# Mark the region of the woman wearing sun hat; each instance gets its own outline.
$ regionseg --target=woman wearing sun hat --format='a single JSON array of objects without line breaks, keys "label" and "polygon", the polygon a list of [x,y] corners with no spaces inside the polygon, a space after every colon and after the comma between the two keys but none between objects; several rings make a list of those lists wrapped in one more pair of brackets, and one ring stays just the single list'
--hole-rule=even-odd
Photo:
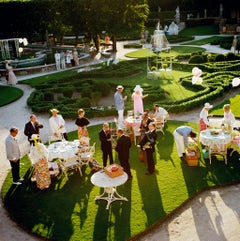
[{"label": "woman wearing sun hat", "polygon": [[147,97],[149,95],[142,95],[143,89],[139,86],[141,85],[136,85],[134,89],[134,91],[132,95],[132,99],[134,103],[134,113],[135,115],[142,114],[144,113],[143,102],[143,98]]},{"label": "woman wearing sun hat", "polygon": [[200,121],[199,123],[200,127],[200,131],[207,129],[210,125],[208,118],[209,116],[209,112],[208,114],[209,110],[214,106],[209,104],[211,103],[205,103],[203,108],[200,113]]}]

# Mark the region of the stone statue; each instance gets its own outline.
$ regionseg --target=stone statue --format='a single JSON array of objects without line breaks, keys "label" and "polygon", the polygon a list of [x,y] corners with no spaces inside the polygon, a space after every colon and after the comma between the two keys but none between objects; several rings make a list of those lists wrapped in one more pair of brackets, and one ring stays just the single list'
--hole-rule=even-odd
[{"label": "stone statue", "polygon": [[177,6],[176,11],[175,19],[177,24],[181,23],[180,22],[180,11],[179,6]]}]

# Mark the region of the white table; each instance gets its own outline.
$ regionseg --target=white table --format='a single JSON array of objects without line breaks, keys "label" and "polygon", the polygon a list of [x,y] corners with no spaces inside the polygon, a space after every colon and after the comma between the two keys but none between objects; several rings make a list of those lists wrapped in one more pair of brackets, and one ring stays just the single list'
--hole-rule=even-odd
[{"label": "white table", "polygon": [[72,142],[64,141],[57,142],[50,144],[48,148],[49,154],[48,160],[50,161],[57,158],[58,159],[63,159],[65,160],[74,156],[78,152],[79,146],[79,141],[77,140]]},{"label": "white table", "polygon": [[142,118],[141,117],[137,118],[133,117],[128,117],[124,120],[125,124],[127,130],[130,126],[131,127],[134,129],[139,129],[140,127]]},{"label": "white table", "polygon": [[225,133],[221,131],[220,130],[219,134],[211,134],[210,130],[208,129],[200,132],[200,136],[199,138],[200,142],[204,145],[209,146],[213,144],[220,145],[225,145],[230,143],[231,141],[231,134],[229,133]]},{"label": "white table", "polygon": [[222,130],[217,130],[216,134],[212,134],[214,133],[214,130],[210,129],[212,130],[207,129],[200,132],[200,136],[199,138],[201,143],[209,148],[209,153],[210,165],[211,163],[211,156],[214,155],[220,155],[224,157],[225,163],[226,165],[227,163],[227,146],[230,142],[231,144],[231,134],[226,132],[220,131]]},{"label": "white table", "polygon": [[124,171],[124,174],[120,176],[112,178],[107,175],[104,170],[100,170],[102,171],[97,172],[91,176],[91,180],[92,184],[99,187],[104,188],[104,192],[101,195],[96,197],[95,200],[101,200],[99,199],[106,200],[107,202],[106,210],[107,209],[109,209],[110,204],[115,201],[119,200],[120,201],[128,201],[128,199],[118,194],[117,190],[117,186],[119,186],[123,184],[127,181],[128,177],[128,176]]}]

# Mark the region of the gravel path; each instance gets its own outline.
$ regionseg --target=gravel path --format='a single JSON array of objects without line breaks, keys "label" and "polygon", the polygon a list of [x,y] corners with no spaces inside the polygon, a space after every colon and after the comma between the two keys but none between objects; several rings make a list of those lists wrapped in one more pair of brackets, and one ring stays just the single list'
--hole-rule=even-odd
[{"label": "gravel path", "polygon": [[[234,241],[239,240],[240,234],[240,209],[238,202],[240,199],[240,185],[218,189],[218,188],[203,193],[192,200],[178,210],[173,216],[169,218],[163,223],[157,226],[136,240],[149,241],[183,241],[192,240],[196,241],[200,240],[229,241]],[[6,106],[0,108],[0,187],[1,187],[10,168],[9,162],[6,159],[4,141],[9,132],[10,127],[16,126],[20,129],[18,137],[22,154],[26,153],[30,149],[23,132],[24,124],[28,121],[31,111],[26,104],[27,99],[32,90],[29,86],[23,85],[18,85],[24,92],[23,97],[17,101]],[[13,221],[10,218],[3,205],[2,199],[0,199],[0,241],[12,241],[19,240],[24,241],[43,240],[26,232]],[[175,119],[185,121],[198,121],[198,117],[201,107],[191,111],[179,114],[171,114],[171,119]],[[43,141],[47,141],[49,130],[48,119],[49,115],[38,115],[39,121],[43,123],[44,128],[41,134]],[[117,58],[124,58],[125,53],[132,50],[125,50],[121,47],[123,43],[119,43],[117,55]],[[75,130],[76,128],[72,120],[68,120],[66,124],[67,131]],[[211,46],[206,45],[207,51],[212,52],[227,52],[215,46],[211,51]],[[112,118],[101,119],[90,120],[92,124],[97,124],[112,120]],[[236,94],[240,91],[234,90],[225,95],[226,99]],[[219,103],[223,99],[212,102],[215,104]],[[2,80],[0,84],[5,84]]]}]

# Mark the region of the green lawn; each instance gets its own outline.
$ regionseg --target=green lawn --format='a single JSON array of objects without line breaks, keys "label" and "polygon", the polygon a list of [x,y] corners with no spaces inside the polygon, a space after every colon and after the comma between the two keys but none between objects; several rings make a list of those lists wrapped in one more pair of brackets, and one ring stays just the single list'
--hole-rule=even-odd
[{"label": "green lawn", "polygon": [[216,116],[223,116],[223,105],[226,104],[230,104],[231,106],[231,110],[234,115],[239,118],[240,116],[240,110],[239,106],[240,100],[240,94],[239,94],[235,96],[226,101],[215,107],[213,109],[210,113]]},{"label": "green lawn", "polygon": [[22,90],[15,87],[5,86],[0,86],[0,106],[3,106],[15,101],[20,98],[22,97],[23,93],[23,91]]},{"label": "green lawn", "polygon": [[[177,155],[176,149],[172,133],[177,126],[187,124],[198,130],[197,124],[173,121],[169,121],[165,127],[165,136],[159,133],[156,148],[156,173],[151,176],[145,176],[146,164],[139,161],[138,154],[139,150],[136,146],[132,145],[130,157],[130,163],[133,176],[133,180],[126,183],[118,188],[119,194],[128,198],[127,202],[123,201],[121,202],[117,201],[111,204],[110,209],[106,211],[106,201],[102,200],[94,201],[95,197],[100,194],[103,190],[98,187],[93,186],[90,181],[91,173],[88,167],[84,172],[83,178],[76,172],[71,174],[68,181],[61,175],[54,179],[51,186],[48,190],[41,191],[36,188],[34,183],[30,183],[30,175],[29,162],[26,157],[22,159],[25,165],[21,165],[21,173],[26,179],[23,185],[17,187],[11,186],[11,174],[9,173],[2,187],[2,196],[4,200],[4,204],[12,217],[22,226],[31,232],[35,233],[52,240],[64,241],[69,240],[109,241],[111,240],[124,241],[137,234],[154,224],[170,213],[189,198],[198,192],[209,187],[223,184],[235,182],[240,180],[240,168],[236,153],[228,161],[227,167],[221,157],[213,158],[212,165],[209,164],[209,160],[204,160],[200,155],[198,167],[191,167],[187,166],[186,162],[181,162]],[[96,142],[96,150],[95,159],[102,164],[100,146],[97,135],[97,133],[102,127],[98,125],[89,128],[91,143]],[[69,134],[71,139],[77,138],[76,132]]]},{"label": "green lawn", "polygon": [[[200,51],[204,52],[205,50],[204,48],[198,47],[193,47],[177,46],[173,46],[172,48],[171,46],[171,51],[163,51],[160,53],[158,54],[164,57],[172,56],[175,57],[180,54],[186,54]],[[134,51],[126,54],[126,57],[133,58],[144,58],[149,57],[156,56],[155,53],[152,52],[147,49],[142,49]]]},{"label": "green lawn", "polygon": [[201,35],[212,35],[219,34],[219,28],[217,24],[213,25],[208,25],[198,26],[186,28],[179,32],[181,33],[178,34],[183,35],[188,35],[192,36]]},{"label": "green lawn", "polygon": [[209,44],[213,43],[217,41],[221,41],[227,38],[228,37],[215,36],[211,36],[213,37],[210,37],[202,39],[189,42],[185,43],[187,45],[194,45],[201,46],[199,45]]}]

